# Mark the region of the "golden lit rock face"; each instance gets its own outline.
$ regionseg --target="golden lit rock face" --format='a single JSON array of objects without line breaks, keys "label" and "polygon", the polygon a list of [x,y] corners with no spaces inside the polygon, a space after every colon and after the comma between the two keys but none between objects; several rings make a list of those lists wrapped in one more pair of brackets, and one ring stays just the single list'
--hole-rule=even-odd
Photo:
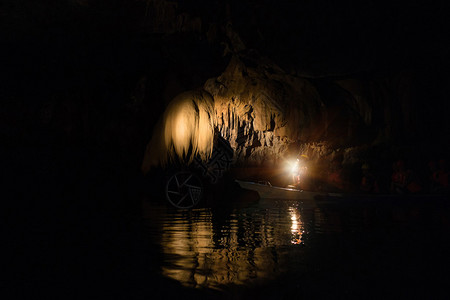
[{"label": "golden lit rock face", "polygon": [[[272,168],[299,154],[305,154],[316,164],[320,162],[326,168],[326,164],[337,157],[345,163],[359,164],[358,157],[345,150],[362,148],[375,139],[394,138],[401,128],[408,128],[415,132],[410,118],[403,116],[397,121],[396,107],[405,107],[402,111],[407,111],[407,96],[402,97],[394,95],[407,95],[410,88],[407,79],[400,77],[393,81],[385,80],[342,79],[336,80],[317,80],[307,79],[287,73],[269,60],[255,55],[249,56],[243,55],[234,56],[222,74],[205,82],[202,88],[180,94],[168,106],[148,145],[142,171],[146,172],[152,165],[163,164],[175,156],[190,161],[197,154],[204,159],[208,158],[212,150],[215,130],[219,131],[235,151],[235,163],[239,166],[258,166]],[[344,156],[335,155],[340,149]],[[381,121],[386,121],[384,125],[379,125]],[[398,90],[398,93],[388,92]]]},{"label": "golden lit rock face", "polygon": [[236,151],[236,158],[238,162],[254,163],[258,164],[270,162],[274,162],[287,151],[289,144],[300,140],[305,141],[318,140],[325,131],[321,121],[323,105],[317,92],[310,82],[304,79],[286,74],[270,62],[258,62],[257,67],[249,67],[237,58],[233,58],[225,71],[221,76],[208,80],[203,87],[213,96],[218,130],[227,139]]},{"label": "golden lit rock face", "polygon": [[300,141],[306,142],[320,140],[325,132],[324,122],[320,122],[323,115],[322,111],[324,106],[316,90],[307,80],[288,75],[269,62],[258,63],[258,67],[247,67],[239,58],[233,58],[223,74],[206,82],[202,90],[190,91],[180,94],[172,100],[155,129],[151,140],[147,148],[142,168],[145,173],[152,166],[165,163],[175,156],[189,160],[197,154],[204,159],[208,158],[212,151],[215,127],[235,151],[236,162],[256,165],[277,163],[285,154],[290,144]]},{"label": "golden lit rock face", "polygon": [[169,161],[176,156],[190,162],[196,154],[204,160],[208,159],[212,152],[214,141],[214,106],[212,97],[205,91],[200,90],[186,92],[179,95],[170,103],[166,109],[164,114],[155,127],[152,138],[147,147],[142,167],[145,174],[151,167],[160,164],[164,165]]}]

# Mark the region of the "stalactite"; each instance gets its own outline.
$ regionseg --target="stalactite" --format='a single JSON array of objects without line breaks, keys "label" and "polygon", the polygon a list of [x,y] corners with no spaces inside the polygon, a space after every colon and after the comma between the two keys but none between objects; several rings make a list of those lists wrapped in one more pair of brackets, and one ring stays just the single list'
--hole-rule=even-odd
[{"label": "stalactite", "polygon": [[212,153],[214,140],[214,127],[216,116],[212,97],[205,91],[200,90],[182,93],[173,100],[168,106],[164,114],[154,129],[153,135],[147,147],[142,167],[142,170],[146,173],[152,166],[163,165],[167,164],[171,160],[176,158],[190,162],[197,155],[204,160],[207,160]]}]

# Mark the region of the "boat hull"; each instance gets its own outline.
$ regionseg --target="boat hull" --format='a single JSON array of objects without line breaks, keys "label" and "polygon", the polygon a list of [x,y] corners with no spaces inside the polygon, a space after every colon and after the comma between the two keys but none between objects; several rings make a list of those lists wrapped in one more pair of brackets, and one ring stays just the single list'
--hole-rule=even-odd
[{"label": "boat hull", "polygon": [[290,188],[285,188],[272,186],[251,182],[236,180],[236,181],[242,188],[255,191],[259,194],[261,198],[268,199],[282,199],[293,200],[314,201],[316,196],[326,196],[328,193],[311,192]]},{"label": "boat hull", "polygon": [[412,195],[405,195],[385,194],[381,195],[365,194],[349,194],[322,192],[316,192],[306,191],[290,188],[275,187],[269,185],[251,182],[236,180],[236,181],[242,188],[250,190],[257,191],[261,199],[295,200],[299,200],[305,203],[314,204],[320,206],[324,205],[343,204],[362,204],[366,205],[371,203],[379,205],[382,204],[400,204],[420,202],[432,202],[436,203],[441,202],[446,204],[450,204],[448,195],[433,195],[428,194]]}]

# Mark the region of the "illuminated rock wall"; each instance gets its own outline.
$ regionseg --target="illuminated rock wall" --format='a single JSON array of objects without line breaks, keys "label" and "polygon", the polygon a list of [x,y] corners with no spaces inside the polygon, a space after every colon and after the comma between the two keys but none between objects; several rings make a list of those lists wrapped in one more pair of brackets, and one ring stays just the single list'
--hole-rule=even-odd
[{"label": "illuminated rock wall", "polygon": [[426,116],[421,114],[416,99],[413,74],[407,72],[399,73],[394,76],[373,77],[369,78],[347,77],[332,79],[323,78],[315,79],[288,74],[268,59],[259,56],[251,52],[233,57],[224,72],[218,77],[209,79],[202,87],[214,97],[217,127],[224,138],[228,140],[236,153],[236,163],[246,165],[273,166],[288,158],[302,153],[312,157],[315,162],[322,160],[333,161],[339,154],[343,163],[358,164],[364,160],[364,152],[370,151],[370,145],[381,145],[425,135],[421,123],[426,123]]},{"label": "illuminated rock wall", "polygon": [[297,141],[315,141],[324,138],[325,129],[322,111],[324,107],[316,90],[310,82],[301,78],[287,75],[274,65],[267,62],[260,62],[254,67],[248,67],[241,59],[233,58],[224,73],[219,77],[210,79],[205,83],[204,87],[214,98],[217,126],[223,137],[227,139],[235,150],[237,161],[255,164],[273,163],[288,150],[289,145]]},{"label": "illuminated rock wall", "polygon": [[[397,14],[397,8],[372,3],[349,7],[326,3],[321,4],[286,1],[207,1],[147,0],[139,1],[75,0],[61,1],[56,5],[7,0],[6,25],[0,29],[5,39],[7,63],[5,67],[2,96],[6,100],[2,107],[1,132],[3,139],[41,141],[43,136],[51,141],[44,143],[83,144],[116,150],[124,167],[131,170],[140,165],[157,120],[164,114],[169,102],[181,93],[202,87],[214,96],[218,128],[236,150],[237,162],[248,165],[274,165],[293,148],[296,153],[305,147],[309,149],[346,149],[375,144],[416,145],[427,155],[434,148],[447,155],[450,123],[448,101],[447,48],[435,43],[435,34],[428,36],[420,28],[439,29],[425,26],[426,21],[436,20],[435,15],[424,16],[425,11],[420,5],[414,8],[409,20]],[[33,85],[23,89],[25,81]]]}]

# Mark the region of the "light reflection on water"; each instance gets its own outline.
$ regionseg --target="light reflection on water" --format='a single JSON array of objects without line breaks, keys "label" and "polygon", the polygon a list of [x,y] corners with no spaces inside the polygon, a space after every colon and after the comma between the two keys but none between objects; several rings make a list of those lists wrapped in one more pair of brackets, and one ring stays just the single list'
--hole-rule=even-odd
[{"label": "light reflection on water", "polygon": [[273,278],[285,270],[289,265],[289,256],[293,250],[301,252],[301,248],[308,230],[304,222],[305,213],[296,201],[275,201],[265,202],[261,200],[257,204],[247,207],[223,209],[200,208],[188,211],[184,210],[178,210],[164,206],[146,207],[149,233],[160,246],[163,255],[162,274],[183,284],[190,287],[205,287],[219,289],[224,285],[233,284],[247,284],[253,281]]},{"label": "light reflection on water", "polygon": [[[188,287],[224,290],[233,285],[247,286],[256,283],[277,282],[287,279],[295,292],[295,285],[301,282],[308,286],[314,283],[311,278],[322,278],[346,284],[356,278],[343,276],[343,271],[347,270],[347,275],[355,272],[365,280],[380,280],[402,275],[402,269],[419,278],[424,274],[430,274],[429,266],[435,265],[426,259],[430,257],[440,263],[448,256],[445,250],[440,256],[433,249],[449,249],[450,215],[447,202],[394,202],[390,204],[364,205],[359,204],[315,207],[304,207],[300,202],[283,200],[279,201],[261,199],[257,202],[239,206],[231,203],[220,207],[177,210],[167,205],[146,203],[144,209],[144,222],[146,226],[146,234],[153,244],[158,246],[161,257],[159,263],[161,275],[175,280]],[[416,243],[418,235],[426,237],[428,243]],[[398,266],[399,274],[390,275],[392,265]],[[414,261],[415,271],[410,269],[410,261]],[[407,257],[402,260],[398,257]]]}]

